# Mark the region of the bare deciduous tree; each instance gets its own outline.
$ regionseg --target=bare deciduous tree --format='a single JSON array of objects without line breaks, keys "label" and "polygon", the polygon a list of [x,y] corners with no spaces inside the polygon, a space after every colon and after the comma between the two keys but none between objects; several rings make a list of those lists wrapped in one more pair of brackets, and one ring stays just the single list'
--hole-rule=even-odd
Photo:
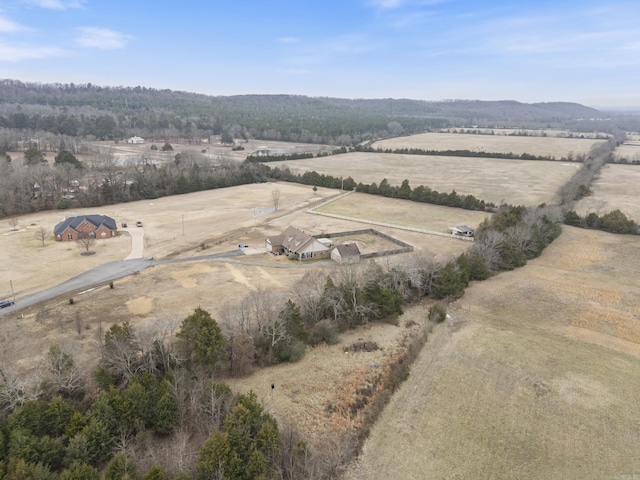
[{"label": "bare deciduous tree", "polygon": [[80,232],[78,235],[77,243],[88,252],[91,247],[95,242],[95,236],[90,233],[86,232]]},{"label": "bare deciduous tree", "polygon": [[12,231],[16,231],[17,229],[18,221],[18,217],[12,217],[7,220],[7,221],[10,226]]},{"label": "bare deciduous tree", "polygon": [[49,371],[53,378],[53,385],[58,392],[73,395],[77,393],[83,389],[85,380],[82,371],[78,366],[72,355],[65,352],[59,347],[55,345],[50,348],[48,355],[48,363]]},{"label": "bare deciduous tree", "polygon": [[280,190],[276,189],[275,189],[271,191],[271,197],[273,206],[275,211],[277,211],[279,207],[280,203]]},{"label": "bare deciduous tree", "polygon": [[37,230],[35,235],[37,239],[41,241],[43,248],[45,245],[45,241],[48,237],[49,231],[46,227],[41,227]]},{"label": "bare deciduous tree", "polygon": [[326,306],[323,296],[326,279],[326,274],[323,270],[315,269],[307,272],[301,279],[291,286],[290,290],[293,294],[296,303],[300,308],[301,312],[306,323],[312,325],[322,320]]}]

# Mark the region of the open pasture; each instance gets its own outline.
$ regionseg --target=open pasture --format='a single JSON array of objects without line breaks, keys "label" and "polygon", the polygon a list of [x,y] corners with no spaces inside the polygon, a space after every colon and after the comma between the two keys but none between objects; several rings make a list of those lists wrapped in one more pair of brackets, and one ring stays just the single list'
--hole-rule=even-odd
[{"label": "open pasture", "polygon": [[[164,258],[180,256],[184,252],[215,253],[222,250],[216,244],[226,240],[222,248],[229,249],[241,242],[233,232],[239,229],[253,226],[273,214],[272,191],[280,191],[280,204],[277,216],[303,208],[340,193],[334,190],[323,189],[314,193],[310,187],[284,183],[280,184],[264,183],[213,190],[156,199],[90,208],[40,212],[18,217],[18,232],[13,232],[7,220],[0,222],[0,250],[6,253],[0,273],[0,294],[7,294],[12,279],[16,295],[20,296],[55,285],[92,267],[127,257],[131,248],[131,238],[125,230],[118,238],[97,241],[92,249],[97,254],[89,256],[81,256],[82,249],[74,242],[54,242],[53,227],[65,217],[86,214],[103,214],[114,218],[119,226],[125,221],[130,229],[136,229],[135,221],[143,221],[144,237],[144,257]],[[44,247],[36,235],[40,226],[48,231]],[[202,244],[210,248],[202,250]]]},{"label": "open pasture", "polygon": [[314,212],[331,214],[380,222],[411,228],[433,231],[447,234],[451,233],[448,228],[455,225],[465,225],[475,229],[484,219],[490,217],[488,213],[434,205],[422,204],[406,200],[386,198],[359,193],[355,193],[339,198],[314,210]]},{"label": "open pasture", "polygon": [[572,138],[587,139],[599,139],[607,137],[611,134],[600,132],[573,132],[569,130],[553,129],[537,129],[505,128],[487,128],[460,127],[456,128],[442,128],[439,133],[460,133],[471,134],[494,135],[517,136],[548,137]]},{"label": "open pasture", "polygon": [[269,163],[272,167],[286,165],[292,172],[301,174],[310,170],[335,177],[351,177],[358,183],[377,183],[386,178],[391,185],[400,185],[404,179],[408,179],[412,188],[423,185],[440,192],[450,193],[453,189],[459,194],[471,194],[482,200],[499,204],[504,202],[512,204],[534,205],[546,202],[552,202],[558,189],[570,178],[582,164],[576,163],[545,161],[532,161],[482,158],[389,154],[365,152],[357,152],[326,157]]},{"label": "open pasture", "polygon": [[395,478],[418,479],[424,478],[567,479],[633,478],[640,469],[638,419],[640,415],[640,321],[640,283],[635,272],[640,266],[639,239],[565,227],[561,236],[541,256],[524,267],[473,285],[449,310],[453,320],[439,327],[411,369],[410,377],[392,399],[365,444],[364,453],[348,478],[378,479]]},{"label": "open pasture", "polygon": [[628,141],[621,145],[615,148],[614,154],[617,159],[625,159],[630,162],[636,162],[640,161],[640,139],[635,141]]},{"label": "open pasture", "polygon": [[557,159],[566,158],[570,154],[587,154],[593,146],[604,141],[590,139],[529,136],[516,136],[473,134],[439,133],[431,132],[382,140],[374,143],[373,148],[391,149],[412,148],[427,150],[466,150],[478,152],[512,153],[518,155],[525,153],[538,156],[547,156]]},{"label": "open pasture", "polygon": [[575,209],[579,214],[584,215],[593,212],[601,215],[616,209],[620,210],[628,217],[640,224],[640,189],[640,165],[605,164],[602,168],[599,176],[591,186],[592,194],[580,200],[577,204]]},{"label": "open pasture", "polygon": [[[156,259],[196,257],[195,261],[160,265],[114,282],[115,288],[103,287],[74,295],[74,305],[69,305],[67,296],[21,312],[25,316],[16,323],[6,323],[0,338],[12,338],[10,349],[18,367],[28,370],[44,357],[49,347],[55,344],[69,344],[80,359],[95,362],[95,336],[113,323],[130,321],[135,328],[144,328],[170,320],[183,319],[199,306],[209,311],[218,319],[223,318],[227,304],[236,304],[253,291],[268,289],[284,299],[305,274],[313,268],[331,269],[337,266],[330,261],[302,263],[266,253],[263,242],[267,236],[278,234],[291,225],[311,234],[340,232],[370,228],[370,224],[343,220],[309,213],[307,207],[340,194],[334,190],[321,188],[315,193],[307,186],[279,183],[242,186],[165,198],[147,202],[135,202],[98,209],[99,213],[113,215],[118,221],[142,219],[145,233],[145,255]],[[97,254],[85,257],[75,243],[47,241],[44,248],[26,231],[0,236],[1,248],[11,249],[12,255],[6,262],[12,269],[0,271],[6,294],[12,279],[19,300],[21,295],[57,284],[91,267],[126,257],[131,244],[130,237],[125,236],[98,242],[94,248]],[[466,242],[399,229],[374,227],[380,231],[414,246],[417,253],[433,254],[438,260],[461,254],[470,245]],[[372,235],[358,234],[336,240],[357,243],[364,253],[396,248],[395,244]],[[248,202],[267,207],[272,189],[280,190],[282,206],[278,211],[255,216]],[[196,259],[200,256],[237,249],[238,243],[250,245],[245,256],[222,260]],[[52,226],[58,220],[59,211],[21,217],[21,225],[36,219],[40,224]],[[384,212],[384,198],[371,197],[379,211]],[[427,205],[417,205],[427,218],[430,208],[441,209]],[[397,211],[414,206],[409,202],[393,206]],[[359,203],[366,203],[368,196],[352,194]],[[382,221],[387,217],[373,215],[368,219]],[[182,235],[182,210],[185,218],[185,235]],[[357,215],[356,207],[350,214]]]}]

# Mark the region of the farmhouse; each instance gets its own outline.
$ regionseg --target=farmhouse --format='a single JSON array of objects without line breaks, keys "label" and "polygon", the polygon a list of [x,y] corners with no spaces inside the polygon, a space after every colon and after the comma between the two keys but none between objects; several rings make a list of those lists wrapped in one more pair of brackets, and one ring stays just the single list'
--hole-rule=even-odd
[{"label": "farmhouse", "polygon": [[80,234],[87,234],[96,238],[103,239],[117,236],[117,225],[114,219],[107,216],[97,215],[88,215],[72,217],[67,218],[55,226],[54,231],[56,241],[71,241],[78,240]]},{"label": "farmhouse", "polygon": [[329,256],[330,252],[330,247],[317,240],[317,239],[293,227],[288,227],[282,234],[274,236],[267,237],[265,244],[268,251],[274,254],[293,254],[297,260],[307,260],[313,258],[325,258]]},{"label": "farmhouse", "polygon": [[349,244],[337,245],[331,252],[331,259],[341,264],[350,263],[357,263],[360,259],[360,253],[358,246],[354,243]]},{"label": "farmhouse", "polygon": [[474,230],[466,226],[462,225],[463,226],[457,226],[449,227],[449,230],[453,233],[451,234],[456,235],[468,237],[473,237],[474,235]]},{"label": "farmhouse", "polygon": [[145,142],[144,138],[142,138],[138,136],[132,136],[134,137],[130,137],[127,141],[127,143],[132,144],[140,144]]}]

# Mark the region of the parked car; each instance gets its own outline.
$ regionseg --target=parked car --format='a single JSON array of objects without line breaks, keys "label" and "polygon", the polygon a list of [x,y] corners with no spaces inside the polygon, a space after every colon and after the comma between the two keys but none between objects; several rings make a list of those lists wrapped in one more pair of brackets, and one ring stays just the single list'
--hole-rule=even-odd
[{"label": "parked car", "polygon": [[14,302],[10,300],[4,300],[0,301],[0,309],[14,305]]},{"label": "parked car", "polygon": [[122,221],[121,227],[123,228],[127,228],[127,223],[123,222]]},{"label": "parked car", "polygon": [[137,221],[136,224],[137,227],[142,227],[143,225],[141,221]]}]

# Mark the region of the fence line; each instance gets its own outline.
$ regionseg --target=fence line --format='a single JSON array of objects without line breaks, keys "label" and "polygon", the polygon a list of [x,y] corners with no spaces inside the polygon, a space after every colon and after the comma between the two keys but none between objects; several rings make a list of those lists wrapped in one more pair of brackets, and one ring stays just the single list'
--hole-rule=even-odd
[{"label": "fence line", "polygon": [[348,193],[322,203],[307,210],[308,213],[349,221],[374,225],[426,234],[439,236],[466,241],[474,241],[474,238],[423,229],[376,221],[363,219],[341,215],[315,211],[317,209],[342,198],[353,192],[346,192]]}]

